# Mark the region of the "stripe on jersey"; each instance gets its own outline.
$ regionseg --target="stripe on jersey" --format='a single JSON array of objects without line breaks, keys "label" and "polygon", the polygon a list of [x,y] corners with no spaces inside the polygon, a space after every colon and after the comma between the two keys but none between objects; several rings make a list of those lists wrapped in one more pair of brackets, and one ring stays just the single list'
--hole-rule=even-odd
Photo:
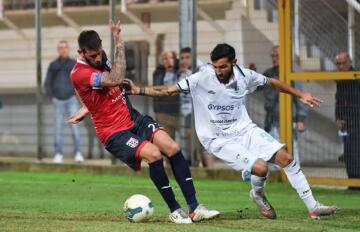
[{"label": "stripe on jersey", "polygon": [[188,79],[185,79],[189,89],[190,91],[190,85]]},{"label": "stripe on jersey", "polygon": [[245,75],[241,68],[236,64],[237,69],[238,69],[241,74],[241,75],[245,77]]},{"label": "stripe on jersey", "polygon": [[103,74],[100,72],[95,72],[91,74],[90,85],[93,87],[97,88],[101,87],[101,79]]},{"label": "stripe on jersey", "polygon": [[189,83],[187,79],[186,80],[189,90],[186,90],[182,88],[181,87],[178,82],[176,85],[177,89],[177,90],[183,93],[189,93],[190,91]]},{"label": "stripe on jersey", "polygon": [[268,85],[269,83],[269,78],[267,77],[265,77],[264,84],[262,85]]}]

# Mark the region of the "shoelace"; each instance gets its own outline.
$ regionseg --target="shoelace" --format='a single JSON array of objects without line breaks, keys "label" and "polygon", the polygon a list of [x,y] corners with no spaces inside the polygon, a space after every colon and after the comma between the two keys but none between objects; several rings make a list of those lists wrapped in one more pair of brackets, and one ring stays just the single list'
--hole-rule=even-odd
[{"label": "shoelace", "polygon": [[324,205],[319,202],[316,202],[315,211],[316,209],[320,210],[324,210],[324,207],[323,209]]},{"label": "shoelace", "polygon": [[181,209],[178,210],[179,215],[183,218],[187,218],[188,217],[185,212]]},{"label": "shoelace", "polygon": [[201,204],[199,204],[198,209],[205,210],[207,210],[205,206]]},{"label": "shoelace", "polygon": [[267,200],[266,196],[264,195],[260,196],[262,197],[262,201],[265,206],[268,210],[272,208],[271,207]]}]

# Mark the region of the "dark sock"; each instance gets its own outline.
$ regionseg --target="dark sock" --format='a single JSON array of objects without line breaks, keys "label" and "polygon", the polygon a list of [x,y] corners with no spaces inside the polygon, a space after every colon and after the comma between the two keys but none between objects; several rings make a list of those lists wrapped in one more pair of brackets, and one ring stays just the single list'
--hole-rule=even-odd
[{"label": "dark sock", "polygon": [[169,158],[172,169],[176,180],[181,189],[189,208],[189,212],[190,212],[194,211],[199,204],[198,203],[196,197],[196,193],[190,171],[189,167],[181,151],[178,152],[178,153],[173,156]]},{"label": "dark sock", "polygon": [[171,186],[170,185],[169,180],[164,168],[163,163],[163,159],[161,159],[149,164],[149,167],[150,177],[160,193],[167,204],[171,212],[172,212],[180,208],[180,206],[176,200],[175,197],[174,193]]}]

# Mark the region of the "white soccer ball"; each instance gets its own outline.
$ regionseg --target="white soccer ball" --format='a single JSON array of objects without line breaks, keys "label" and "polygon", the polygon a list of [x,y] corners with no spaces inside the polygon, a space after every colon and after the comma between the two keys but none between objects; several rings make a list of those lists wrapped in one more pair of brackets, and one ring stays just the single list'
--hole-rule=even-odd
[{"label": "white soccer ball", "polygon": [[128,198],[125,202],[123,208],[125,214],[127,218],[130,222],[140,222],[146,220],[152,216],[154,211],[154,208],[152,203],[150,199],[147,197],[143,195],[139,194],[135,194]]}]

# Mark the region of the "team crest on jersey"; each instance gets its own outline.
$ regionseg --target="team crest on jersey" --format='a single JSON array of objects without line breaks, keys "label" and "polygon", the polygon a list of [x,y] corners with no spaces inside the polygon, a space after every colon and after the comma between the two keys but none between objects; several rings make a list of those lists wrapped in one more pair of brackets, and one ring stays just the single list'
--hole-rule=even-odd
[{"label": "team crest on jersey", "polygon": [[139,140],[136,139],[132,137],[126,142],[126,145],[132,148],[138,147],[136,146],[139,144]]},{"label": "team crest on jersey", "polygon": [[249,163],[249,159],[248,158],[244,158],[243,160],[244,164],[248,164]]},{"label": "team crest on jersey", "polygon": [[235,93],[239,93],[239,86],[235,86],[234,91],[235,89]]}]

